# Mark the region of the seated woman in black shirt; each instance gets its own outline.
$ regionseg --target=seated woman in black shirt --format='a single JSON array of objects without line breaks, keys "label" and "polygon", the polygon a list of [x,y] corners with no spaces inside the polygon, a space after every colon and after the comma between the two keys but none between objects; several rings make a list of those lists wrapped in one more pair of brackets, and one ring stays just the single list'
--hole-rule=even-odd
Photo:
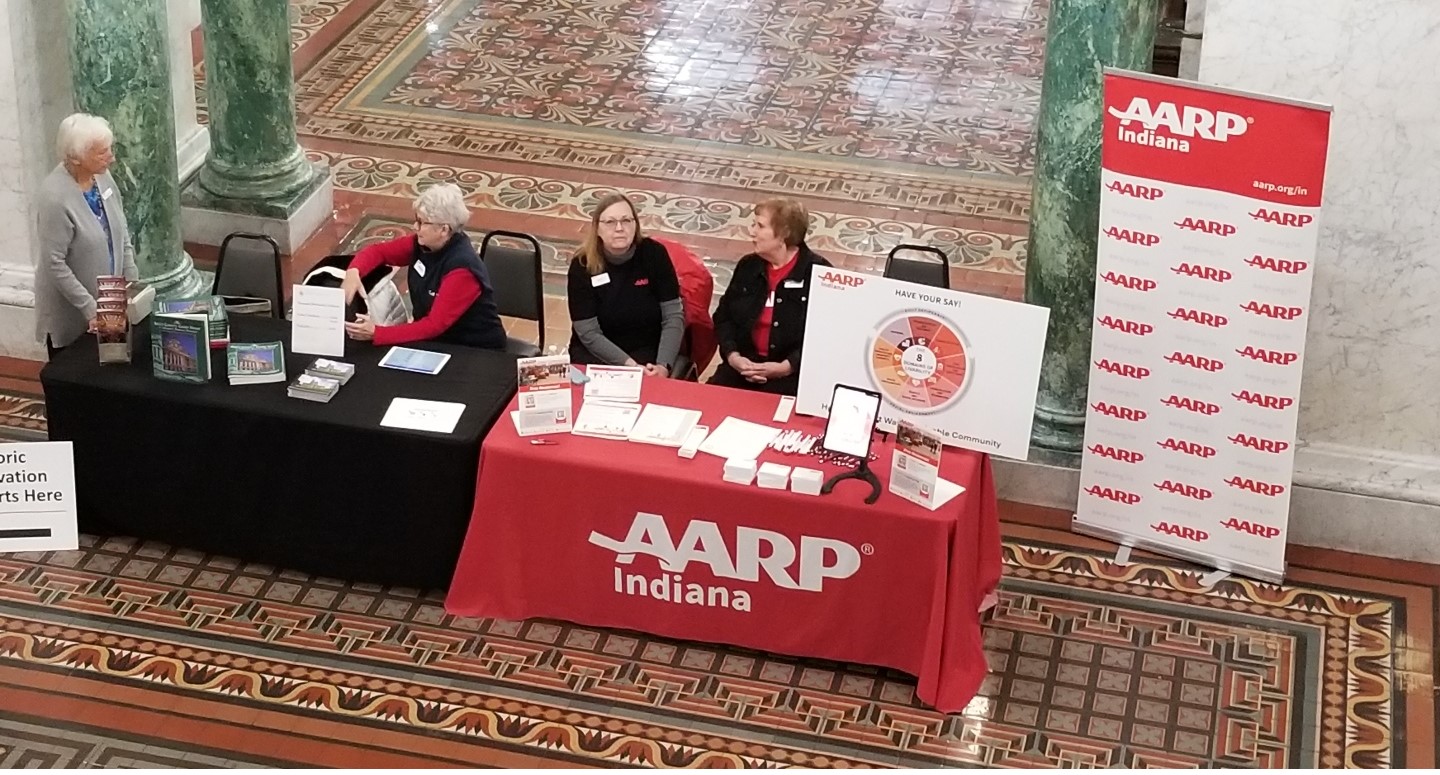
[{"label": "seated woman in black shirt", "polygon": [[769,199],[756,204],[750,231],[754,252],[741,258],[713,316],[722,361],[709,383],[793,396],[797,391],[812,266],[831,266],[827,260],[810,250],[804,242],[810,220],[803,204],[789,199]]},{"label": "seated woman in black shirt", "polygon": [[680,347],[684,328],[684,315],[677,276],[665,247],[641,235],[634,203],[621,194],[611,194],[600,201],[592,215],[592,224],[568,272],[568,304],[573,330],[569,350],[572,363],[644,366],[647,375],[669,376]]}]

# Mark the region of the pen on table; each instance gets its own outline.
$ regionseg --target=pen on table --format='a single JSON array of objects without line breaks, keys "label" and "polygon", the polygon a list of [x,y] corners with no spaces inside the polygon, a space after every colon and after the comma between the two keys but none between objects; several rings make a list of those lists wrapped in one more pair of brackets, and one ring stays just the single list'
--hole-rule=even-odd
[{"label": "pen on table", "polygon": [[533,445],[557,445],[560,443],[558,441],[546,439],[533,439],[529,441]]}]

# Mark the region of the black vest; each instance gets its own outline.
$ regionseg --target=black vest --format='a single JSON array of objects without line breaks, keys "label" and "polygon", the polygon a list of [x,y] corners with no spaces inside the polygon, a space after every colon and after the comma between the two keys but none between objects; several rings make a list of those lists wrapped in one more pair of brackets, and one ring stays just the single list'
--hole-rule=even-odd
[{"label": "black vest", "polygon": [[[424,250],[415,242],[415,255],[408,274],[408,286],[415,320],[422,319],[429,314],[443,278],[451,271],[462,268],[474,275],[481,288],[481,294],[469,307],[436,341],[480,348],[505,349],[507,338],[498,312],[494,289],[485,266],[480,260],[470,239],[462,230],[453,234],[446,244],[437,251]],[[420,266],[424,267],[423,275],[416,269]]]}]

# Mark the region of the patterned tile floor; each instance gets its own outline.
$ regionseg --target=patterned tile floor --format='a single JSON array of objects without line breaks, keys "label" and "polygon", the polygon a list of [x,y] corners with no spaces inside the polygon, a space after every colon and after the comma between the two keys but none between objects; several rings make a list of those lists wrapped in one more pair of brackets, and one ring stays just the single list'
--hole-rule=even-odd
[{"label": "patterned tile floor", "polygon": [[[1003,503],[1005,573],[998,606],[986,617],[985,642],[991,673],[966,711],[946,717],[916,702],[912,677],[884,669],[796,658],[549,621],[476,620],[445,615],[441,593],[327,579],[123,537],[85,537],[79,551],[0,555],[0,766],[319,766],[376,767],[588,765],[878,767],[911,766],[1098,767],[1434,767],[1436,642],[1440,568],[1294,547],[1283,587],[1234,578],[1204,588],[1197,569],[1146,555],[1116,566],[1114,547],[1066,532],[1062,513]],[[45,427],[32,367],[0,361],[0,437],[23,441]]]},{"label": "patterned tile floor", "polygon": [[[415,192],[433,180],[454,180],[469,193],[474,233],[499,228],[530,232],[564,257],[579,238],[591,205],[606,191],[625,190],[641,203],[646,228],[680,239],[720,268],[747,252],[749,207],[768,195],[796,196],[813,209],[815,247],[841,266],[878,273],[889,250],[902,242],[934,245],[948,252],[955,287],[1016,299],[1022,294],[1033,143],[1048,0],[757,0],[739,14],[717,0],[510,0],[296,0],[292,5],[299,128],[306,150],[336,172],[336,218],[293,256],[292,274],[374,236],[376,222],[406,224]],[[556,310],[552,328],[568,328],[562,296]],[[206,101],[202,65],[196,65],[202,120]]]},{"label": "patterned tile floor", "polygon": [[[966,712],[944,717],[915,702],[912,679],[898,673],[548,622],[476,621],[445,616],[437,593],[350,584],[129,539],[87,537],[80,551],[0,557],[0,766],[805,766],[1435,766],[1435,627],[1440,568],[1296,548],[1285,587],[1231,579],[1204,589],[1192,569],[1148,556],[1116,567],[1112,547],[1067,533],[1063,515],[1004,503],[1006,577],[985,632],[991,675]],[[550,340],[564,339],[568,326],[556,279],[599,192],[623,188],[642,202],[645,227],[679,238],[707,257],[723,288],[730,262],[745,252],[748,205],[768,195],[801,197],[815,213],[813,243],[843,266],[874,272],[891,246],[914,240],[947,250],[956,287],[1018,299],[1022,289],[1033,135],[1048,0],[757,0],[740,10],[715,0],[292,0],[298,106],[303,145],[336,171],[336,218],[294,256],[290,271],[404,228],[413,194],[428,181],[456,180],[469,192],[475,232],[497,228],[532,232],[545,244]],[[0,438],[43,439],[46,424],[33,364],[0,361]]]}]

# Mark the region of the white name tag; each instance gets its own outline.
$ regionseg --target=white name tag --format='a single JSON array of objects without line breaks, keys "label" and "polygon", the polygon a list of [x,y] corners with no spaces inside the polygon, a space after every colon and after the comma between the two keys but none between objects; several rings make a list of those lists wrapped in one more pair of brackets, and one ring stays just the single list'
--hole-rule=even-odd
[{"label": "white name tag", "polygon": [[774,291],[771,291],[768,296],[765,304],[766,308],[773,308],[775,301]]},{"label": "white name tag", "polygon": [[591,277],[592,287],[600,287],[609,283],[610,279],[607,272],[595,275]]},{"label": "white name tag", "polygon": [[423,278],[425,275],[427,270],[423,262],[417,260],[413,263],[413,267],[419,276]]},{"label": "white name tag", "polygon": [[802,280],[785,280],[782,286],[787,289],[796,289],[803,288],[804,284]]},{"label": "white name tag", "polygon": [[102,200],[108,200],[113,196],[114,192],[114,188],[107,188],[102,192],[101,196]]}]

